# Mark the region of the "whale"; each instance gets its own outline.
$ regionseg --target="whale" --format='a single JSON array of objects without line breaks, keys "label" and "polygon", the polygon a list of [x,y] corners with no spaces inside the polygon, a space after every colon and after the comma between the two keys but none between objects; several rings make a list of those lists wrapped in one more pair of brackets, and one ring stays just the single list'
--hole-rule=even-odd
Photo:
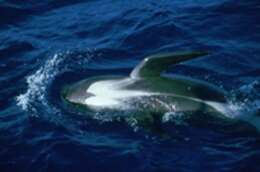
[{"label": "whale", "polygon": [[[208,52],[200,51],[192,51],[190,52],[174,52],[151,55],[143,59],[131,72],[128,76],[112,75],[93,76],[64,87],[62,91],[62,98],[67,106],[72,107],[75,111],[80,111],[86,114],[99,114],[100,119],[105,117],[120,119],[132,124],[134,123],[148,131],[152,131],[158,133],[162,133],[161,124],[164,121],[175,115],[185,114],[185,118],[188,118],[199,125],[199,121],[194,118],[194,116],[211,119],[224,119],[224,123],[232,121],[226,117],[214,104],[224,104],[227,102],[225,90],[206,82],[192,78],[179,75],[169,76],[166,72],[171,66],[199,58],[205,57],[209,56]],[[234,120],[230,123],[234,124]]]}]

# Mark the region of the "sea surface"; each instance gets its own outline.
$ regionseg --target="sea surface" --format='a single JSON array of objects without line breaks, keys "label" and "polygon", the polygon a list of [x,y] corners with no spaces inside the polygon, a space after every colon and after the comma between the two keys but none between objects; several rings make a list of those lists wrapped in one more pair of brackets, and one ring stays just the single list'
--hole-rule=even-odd
[{"label": "sea surface", "polygon": [[[0,0],[0,6],[0,168],[0,172],[40,171],[82,171],[86,172],[109,171],[113,172],[122,171],[140,171],[213,172],[260,172],[260,167],[260,98],[260,0],[166,0],[157,1],[149,0],[86,0],[29,0],[25,1],[13,0]],[[165,139],[153,133],[148,133],[135,126],[93,114],[89,116],[69,111],[64,107],[61,98],[61,91],[64,86],[92,76],[105,75],[129,75],[130,71],[146,56],[155,53],[201,50],[210,52],[206,57],[179,64],[169,69],[168,74],[176,74],[206,81],[219,87],[227,92],[228,106],[232,111],[225,115],[232,120],[241,119],[250,123],[255,130],[248,130],[236,125],[224,125],[221,120],[210,120],[200,116],[196,118],[198,125],[192,125],[179,115],[174,116],[161,125],[171,131],[171,139]]]}]

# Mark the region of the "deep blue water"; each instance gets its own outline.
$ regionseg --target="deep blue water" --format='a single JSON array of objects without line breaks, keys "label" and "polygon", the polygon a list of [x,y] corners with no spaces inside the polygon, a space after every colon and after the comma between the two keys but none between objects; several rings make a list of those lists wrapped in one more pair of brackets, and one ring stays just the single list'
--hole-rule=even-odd
[{"label": "deep blue water", "polygon": [[[0,0],[0,146],[0,171],[145,171],[255,171],[260,171],[260,139],[259,132],[248,131],[231,126],[222,127],[221,121],[207,121],[207,119],[197,119],[200,124],[194,126],[180,119],[176,119],[163,125],[171,131],[172,139],[163,139],[150,133],[143,132],[121,122],[104,119],[96,119],[70,112],[63,108],[60,98],[60,92],[63,86],[91,76],[107,74],[128,75],[133,68],[143,57],[155,53],[173,51],[206,50],[210,52],[209,56],[173,67],[167,72],[189,76],[215,84],[228,92],[229,107],[233,110],[230,119],[239,116],[249,121],[254,121],[255,127],[260,126],[259,121],[251,115],[259,116],[260,98],[260,2],[256,0],[220,0],[216,1],[204,0],[164,0],[160,1],[140,0],[125,1],[101,0],[91,1],[71,0],[48,0],[36,1]],[[202,125],[206,123],[211,125]]]}]

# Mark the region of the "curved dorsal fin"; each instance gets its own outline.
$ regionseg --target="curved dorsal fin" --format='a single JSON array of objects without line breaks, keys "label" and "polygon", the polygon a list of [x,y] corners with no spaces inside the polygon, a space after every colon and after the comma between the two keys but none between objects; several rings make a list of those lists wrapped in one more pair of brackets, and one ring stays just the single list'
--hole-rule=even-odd
[{"label": "curved dorsal fin", "polygon": [[197,58],[209,54],[206,52],[188,52],[184,53],[171,53],[159,54],[146,57],[146,58],[137,65],[131,73],[130,76],[135,78],[138,77],[142,77],[140,78],[147,77],[157,77],[161,75],[161,72],[165,71],[169,66],[173,64],[177,64],[182,62]]}]

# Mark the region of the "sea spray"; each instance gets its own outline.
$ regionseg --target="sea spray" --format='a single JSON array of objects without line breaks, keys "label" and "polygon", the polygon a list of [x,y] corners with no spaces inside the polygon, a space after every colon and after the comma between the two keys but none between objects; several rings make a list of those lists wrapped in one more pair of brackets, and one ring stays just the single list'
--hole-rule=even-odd
[{"label": "sea spray", "polygon": [[[76,66],[77,68],[86,66],[89,62],[95,55],[95,50],[88,49],[86,52],[72,52],[68,51],[63,53],[57,53],[55,54],[45,62],[43,66],[42,66],[32,74],[26,78],[26,82],[28,87],[25,93],[23,93],[16,97],[17,105],[21,107],[25,111],[29,111],[32,116],[38,116],[39,114],[37,106],[45,107],[45,110],[50,109],[50,106],[47,99],[48,90],[53,81],[58,75],[64,72],[72,70]],[[50,111],[53,111],[50,113],[54,113],[58,111],[58,109],[53,107]]]}]

